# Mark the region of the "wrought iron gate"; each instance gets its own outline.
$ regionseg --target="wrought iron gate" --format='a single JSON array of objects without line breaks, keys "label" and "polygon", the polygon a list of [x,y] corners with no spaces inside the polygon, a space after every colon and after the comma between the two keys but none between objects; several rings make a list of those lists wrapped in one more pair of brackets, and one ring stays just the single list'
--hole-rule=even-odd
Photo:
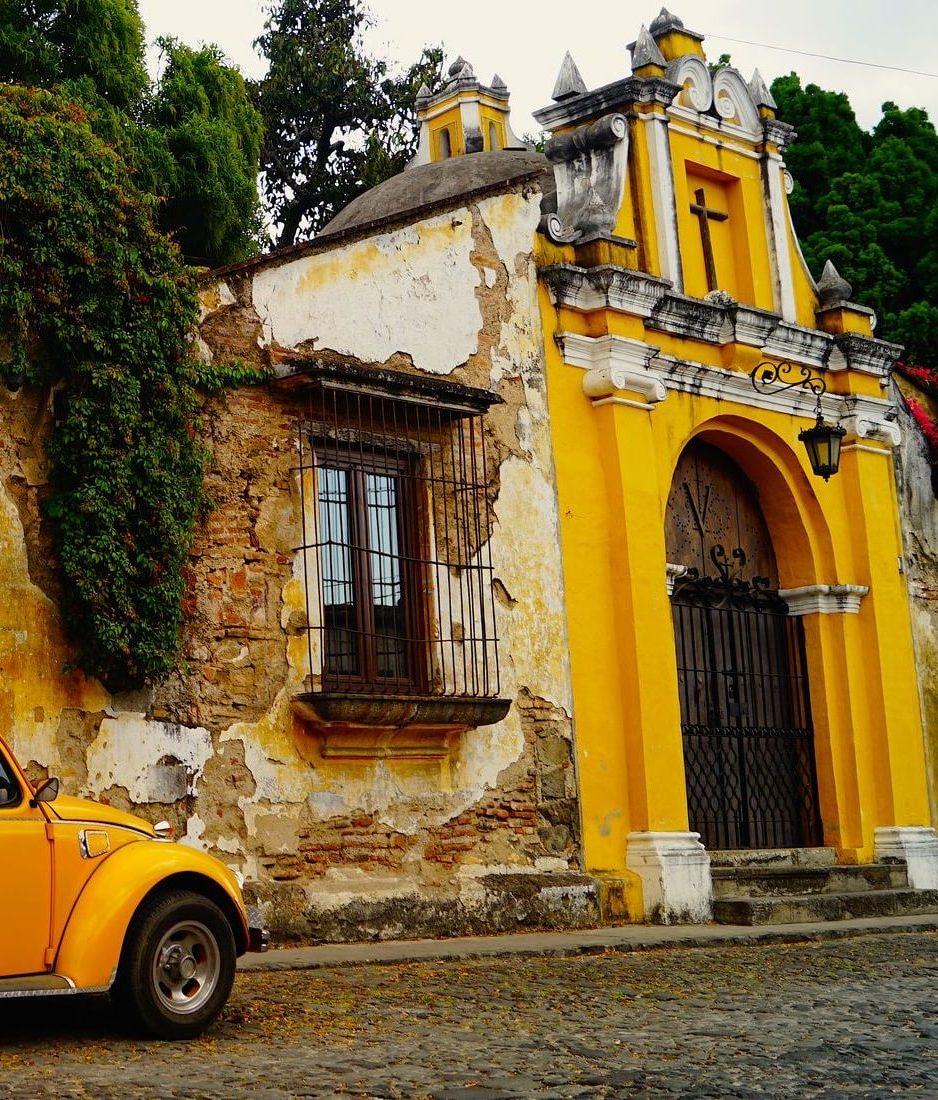
[{"label": "wrought iron gate", "polygon": [[736,547],[729,556],[720,544],[709,551],[717,575],[701,577],[695,569],[676,582],[672,603],[676,640],[684,755],[690,823],[708,849],[763,848],[810,846],[820,843],[815,765],[802,622],[787,614],[787,606],[764,578],[740,579],[731,575],[747,561],[744,552]]}]

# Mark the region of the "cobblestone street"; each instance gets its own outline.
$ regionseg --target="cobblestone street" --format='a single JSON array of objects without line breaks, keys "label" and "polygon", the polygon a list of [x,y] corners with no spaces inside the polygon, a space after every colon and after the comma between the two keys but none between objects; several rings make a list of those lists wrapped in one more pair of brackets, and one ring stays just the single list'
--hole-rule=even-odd
[{"label": "cobblestone street", "polygon": [[204,1039],[182,1045],[141,1042],[119,1034],[106,999],[0,1002],[0,1096],[6,1097],[328,1097],[431,1097],[443,1100],[522,1097],[799,1096],[938,1094],[938,937],[934,933],[867,936],[808,945],[677,949],[571,958],[504,958],[240,974],[225,1016]]}]

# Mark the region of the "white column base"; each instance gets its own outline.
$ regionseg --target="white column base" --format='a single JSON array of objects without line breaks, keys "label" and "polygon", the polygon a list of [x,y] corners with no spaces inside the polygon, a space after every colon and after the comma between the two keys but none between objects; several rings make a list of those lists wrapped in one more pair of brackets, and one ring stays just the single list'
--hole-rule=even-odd
[{"label": "white column base", "polygon": [[712,917],[712,889],[709,857],[696,832],[631,832],[627,839],[626,867],[640,876],[643,888],[644,917],[647,921],[662,924],[708,922]]},{"label": "white column base", "polygon": [[876,860],[902,859],[906,861],[909,885],[915,889],[938,889],[938,837],[932,827],[893,826],[876,828],[874,832],[874,850]]}]

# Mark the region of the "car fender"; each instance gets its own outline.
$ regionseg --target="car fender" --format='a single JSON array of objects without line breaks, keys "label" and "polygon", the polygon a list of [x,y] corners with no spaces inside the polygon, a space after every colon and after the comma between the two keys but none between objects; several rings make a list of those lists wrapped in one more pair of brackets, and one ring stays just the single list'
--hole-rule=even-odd
[{"label": "car fender", "polygon": [[248,937],[247,917],[234,873],[212,856],[189,847],[161,841],[140,841],[123,846],[107,858],[86,884],[74,905],[62,935],[54,967],[56,973],[69,979],[80,990],[101,990],[109,988],[114,979],[128,927],[144,899],[161,887],[194,890],[205,894],[217,902],[231,921],[238,953],[245,951]]}]

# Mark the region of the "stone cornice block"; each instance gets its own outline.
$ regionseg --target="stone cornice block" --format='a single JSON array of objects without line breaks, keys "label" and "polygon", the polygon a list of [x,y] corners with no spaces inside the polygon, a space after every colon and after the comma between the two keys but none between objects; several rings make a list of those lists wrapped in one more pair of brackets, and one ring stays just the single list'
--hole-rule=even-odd
[{"label": "stone cornice block", "polygon": [[779,595],[788,605],[790,615],[799,617],[810,614],[858,614],[862,599],[870,592],[867,586],[848,584],[817,584],[789,589],[779,590]]},{"label": "stone cornice block", "polygon": [[591,337],[565,332],[558,335],[557,340],[567,364],[587,370],[612,367],[640,371],[647,370],[649,365],[658,353],[659,349],[644,342],[614,335]]},{"label": "stone cornice block", "polygon": [[835,335],[833,341],[843,357],[844,368],[873,375],[885,381],[902,352],[902,346],[849,332]]},{"label": "stone cornice block", "polygon": [[765,141],[777,145],[782,152],[797,136],[793,126],[780,120],[764,118],[761,122]]},{"label": "stone cornice block", "polygon": [[825,333],[786,321],[780,320],[762,349],[764,354],[783,359],[789,359],[819,369],[826,366],[833,345],[831,337]]},{"label": "stone cornice block", "polygon": [[670,294],[664,296],[646,320],[646,327],[677,336],[686,337],[710,343],[727,343],[729,317],[726,307],[683,295]]},{"label": "stone cornice block", "polygon": [[613,265],[602,265],[590,268],[561,264],[543,269],[542,276],[552,292],[556,305],[584,312],[605,308],[646,318],[671,287],[671,282],[641,272]]},{"label": "stone cornice block", "polygon": [[636,103],[657,102],[667,106],[681,90],[680,86],[656,77],[645,79],[631,76],[602,87],[593,91],[579,94],[567,100],[552,104],[534,112],[534,117],[541,126],[552,131],[582,124],[593,120],[612,111],[627,111]]},{"label": "stone cornice block", "polygon": [[897,409],[890,402],[859,395],[852,395],[844,399],[843,412],[840,423],[847,431],[846,441],[857,440],[878,440],[886,443],[891,447],[897,447],[901,441],[901,432],[897,420]]},{"label": "stone cornice block", "polygon": [[736,304],[728,309],[732,319],[734,339],[738,343],[762,349],[779,325],[781,320],[778,314],[742,304]]}]

